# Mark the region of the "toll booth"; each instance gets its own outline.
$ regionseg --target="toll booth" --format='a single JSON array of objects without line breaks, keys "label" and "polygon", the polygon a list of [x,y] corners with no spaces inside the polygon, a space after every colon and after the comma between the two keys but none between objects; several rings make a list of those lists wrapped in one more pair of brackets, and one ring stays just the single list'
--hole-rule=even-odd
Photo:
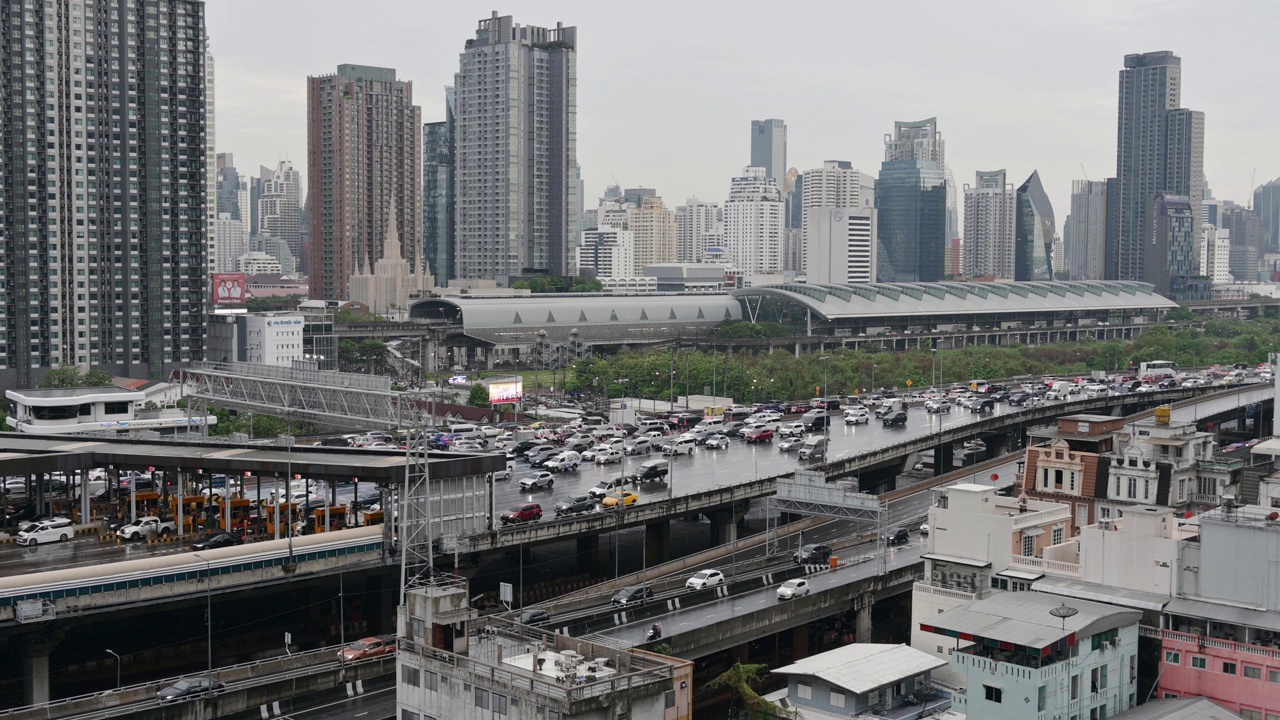
[{"label": "toll booth", "polygon": [[[279,522],[278,535],[282,538],[289,535],[289,528],[297,512],[299,506],[293,503],[280,503],[279,508]],[[265,520],[266,534],[275,538],[277,534],[276,517],[276,509],[273,505],[265,508],[266,515]]]},{"label": "toll booth", "polygon": [[[180,530],[184,534],[195,534],[198,530],[203,529],[204,508],[208,500],[207,496],[195,495],[189,495],[182,498],[182,522],[183,526]],[[176,520],[178,516],[177,507],[179,499],[174,496],[171,500],[173,508],[173,516]]]},{"label": "toll booth", "polygon": [[[312,511],[313,515],[313,532],[317,533],[336,530],[340,530],[346,528],[346,508],[342,506],[331,506],[327,508],[317,508]],[[325,524],[326,514],[327,511],[329,521],[327,528]]]},{"label": "toll booth", "polygon": [[136,493],[134,500],[135,510],[137,516],[158,515],[162,514],[162,503],[160,494],[153,491]]},{"label": "toll booth", "polygon": [[381,525],[384,521],[384,513],[381,509],[374,511],[366,511],[361,514],[361,525]]}]

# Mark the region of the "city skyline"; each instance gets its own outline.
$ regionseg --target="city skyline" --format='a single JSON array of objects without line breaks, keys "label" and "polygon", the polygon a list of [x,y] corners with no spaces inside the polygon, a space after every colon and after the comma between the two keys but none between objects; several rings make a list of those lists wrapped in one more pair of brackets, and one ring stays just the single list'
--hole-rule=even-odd
[{"label": "city skyline", "polygon": [[[724,199],[724,183],[751,159],[745,137],[751,121],[775,116],[788,124],[788,166],[803,169],[837,157],[869,170],[881,161],[880,136],[894,120],[937,116],[950,145],[948,163],[960,178],[986,167],[1007,167],[1012,178],[1038,170],[1054,207],[1069,207],[1072,180],[1109,178],[1115,171],[1116,76],[1126,54],[1168,49],[1184,58],[1184,105],[1206,112],[1205,172],[1216,197],[1247,203],[1254,187],[1280,175],[1275,167],[1259,166],[1259,158],[1274,156],[1264,122],[1280,99],[1254,93],[1242,68],[1262,64],[1261,22],[1233,26],[1232,35],[1200,22],[1196,5],[1176,6],[1149,15],[1138,5],[1081,4],[1030,11],[1013,7],[996,25],[941,4],[932,11],[940,20],[911,54],[895,51],[887,38],[873,38],[857,54],[871,63],[847,66],[859,93],[830,93],[831,73],[814,73],[809,65],[833,66],[853,59],[831,54],[824,42],[802,43],[782,54],[760,55],[746,50],[760,40],[805,32],[817,39],[854,19],[879,18],[889,27],[916,9],[886,5],[859,9],[829,8],[830,22],[812,23],[813,13],[782,14],[771,24],[717,17],[709,8],[678,8],[688,22],[670,26],[657,24],[678,6],[621,21],[616,14],[566,3],[546,3],[534,8],[495,8],[523,23],[577,25],[584,32],[579,75],[579,158],[589,199],[617,178],[625,186],[655,187],[665,198]],[[460,44],[489,9],[419,8],[407,3],[380,2],[405,20],[392,26],[354,21],[332,29],[318,22],[325,12],[299,14],[287,6],[251,7],[261,23],[235,22],[251,9],[244,0],[225,0],[208,7],[211,51],[218,60],[218,151],[236,152],[245,168],[289,158],[305,172],[305,75],[344,61],[392,67],[417,86],[424,122],[444,120],[444,88],[456,73]],[[1010,57],[1035,56],[1038,62],[976,67],[956,60],[975,41],[1005,42]],[[653,53],[650,38],[659,32],[675,48],[708,44],[698,27],[725,27],[726,37],[740,38],[689,64],[689,52]],[[258,49],[278,42],[271,31],[283,25],[315,40],[266,65]],[[611,69],[639,64],[664,82],[618,83]],[[681,122],[673,122],[664,108],[682,107]],[[1254,17],[1280,12],[1248,6]],[[1241,2],[1214,8],[1225,15]],[[742,67],[755,68],[745,83]],[[873,59],[895,57],[893,65]]]}]

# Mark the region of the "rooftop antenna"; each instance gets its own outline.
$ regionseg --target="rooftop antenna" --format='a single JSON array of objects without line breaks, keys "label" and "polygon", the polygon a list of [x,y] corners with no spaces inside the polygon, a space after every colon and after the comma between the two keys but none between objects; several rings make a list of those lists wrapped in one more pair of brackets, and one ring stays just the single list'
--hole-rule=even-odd
[{"label": "rooftop antenna", "polygon": [[1086,180],[1087,181],[1091,181],[1089,177],[1085,168],[1081,162],[1080,164],[1081,168]]},{"label": "rooftop antenna", "polygon": [[1256,189],[1256,168],[1254,168],[1251,173],[1251,179],[1249,187],[1250,188],[1248,196],[1248,210],[1252,210],[1252,205],[1254,192]]}]

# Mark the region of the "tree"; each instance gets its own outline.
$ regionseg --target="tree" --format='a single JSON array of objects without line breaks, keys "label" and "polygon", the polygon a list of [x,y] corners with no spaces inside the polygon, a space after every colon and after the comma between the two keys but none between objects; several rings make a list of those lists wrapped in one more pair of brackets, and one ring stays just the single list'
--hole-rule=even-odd
[{"label": "tree", "polygon": [[339,366],[350,369],[360,361],[360,355],[359,344],[352,340],[344,340],[340,341],[338,354]]},{"label": "tree", "polygon": [[112,385],[113,377],[108,373],[98,370],[94,370],[84,373],[78,366],[62,364],[50,369],[39,384],[41,388],[107,387]]},{"label": "tree", "polygon": [[375,374],[376,369],[380,367],[385,360],[388,353],[388,349],[386,343],[382,341],[374,339],[363,340],[359,345],[357,349],[359,357],[366,363],[367,369],[369,374]]},{"label": "tree", "polygon": [[733,695],[736,703],[741,703],[750,718],[786,717],[787,713],[784,709],[767,700],[757,693],[753,686],[759,684],[768,672],[768,667],[763,664],[747,664],[736,662],[732,667],[708,683],[706,688],[713,689],[723,688],[729,690]]},{"label": "tree", "polygon": [[474,407],[489,407],[489,398],[488,389],[484,384],[476,383],[472,385],[467,401],[467,404]]}]

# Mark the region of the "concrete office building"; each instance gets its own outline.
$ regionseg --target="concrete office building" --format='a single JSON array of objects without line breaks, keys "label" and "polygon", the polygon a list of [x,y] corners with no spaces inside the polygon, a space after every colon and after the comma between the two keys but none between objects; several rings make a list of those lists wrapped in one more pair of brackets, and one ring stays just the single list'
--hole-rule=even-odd
[{"label": "concrete office building", "polygon": [[574,213],[579,212],[576,142],[576,29],[558,24],[554,29],[521,25],[494,12],[491,17],[480,21],[474,38],[467,40],[454,81],[455,274],[457,278],[495,280],[505,285],[512,276],[538,272],[566,275],[574,242]]},{"label": "concrete office building", "polygon": [[935,282],[943,278],[947,219],[947,183],[945,175],[945,145],[934,118],[916,122],[896,122],[894,134],[885,136],[885,159],[875,186],[875,205],[878,215],[877,279],[881,282]]},{"label": "concrete office building", "polygon": [[444,286],[455,276],[453,235],[454,231],[454,115],[455,95],[452,87],[445,87],[446,117],[444,121],[425,124],[423,129],[424,197],[423,239],[425,259],[438,284]]},{"label": "concrete office building", "polygon": [[262,194],[259,200],[260,233],[267,233],[284,241],[295,259],[301,255],[301,181],[300,172],[294,168],[292,162],[286,160],[280,161],[269,177],[264,177]]},{"label": "concrete office building", "polygon": [[[1117,155],[1117,202],[1114,232],[1110,235],[1108,279],[1151,281],[1153,268],[1169,267],[1169,258],[1149,258],[1156,219],[1151,215],[1157,193],[1184,196],[1192,209],[1192,238],[1198,237],[1200,217],[1199,205],[1203,196],[1203,153],[1204,113],[1180,108],[1181,59],[1170,51],[1125,55],[1124,69],[1120,71]],[[1168,288],[1167,276],[1157,285]]]},{"label": "concrete office building", "polygon": [[874,282],[876,277],[876,212],[874,208],[849,207],[817,207],[806,210],[805,271],[807,282],[818,284],[849,284]]},{"label": "concrete office building", "polygon": [[575,261],[576,275],[585,277],[610,278],[633,277],[639,275],[635,258],[635,240],[633,231],[606,227],[584,231],[582,243],[575,250]]},{"label": "concrete office building", "polygon": [[701,201],[696,198],[688,198],[684,205],[676,207],[677,240],[677,261],[681,263],[696,263],[706,252],[708,238],[723,227],[720,220],[721,204]]},{"label": "concrete office building", "polygon": [[724,247],[735,265],[747,276],[766,274],[775,275],[782,271],[783,216],[784,205],[776,183],[766,175],[765,169],[760,167],[746,167],[741,176],[732,179],[729,198],[724,205]]},{"label": "concrete office building", "polygon": [[[816,208],[841,208],[855,211],[874,208],[874,178],[855,169],[846,161],[831,160],[824,162],[823,167],[804,172],[807,190],[802,197],[802,244],[799,271],[809,273],[808,250],[816,241],[812,236],[814,231],[809,220],[809,210]],[[819,221],[825,223],[830,221],[828,212]]]},{"label": "concrete office building", "polygon": [[[395,69],[346,64],[338,66],[336,74],[308,77],[308,152],[309,258],[311,298],[346,300],[349,295],[349,277],[369,272],[380,257],[392,212],[396,213],[395,224],[409,238],[421,238],[421,112],[413,102],[411,82],[397,79]],[[406,244],[403,255],[417,274],[424,266],[419,243]]]},{"label": "concrete office building", "polygon": [[1056,278],[1055,269],[1061,267],[1062,258],[1056,253],[1060,240],[1057,235],[1056,222],[1050,200],[1042,185],[1037,171],[1033,171],[1030,177],[1018,188],[1016,196],[1014,280],[1021,281],[1047,280]]},{"label": "concrete office building", "polygon": [[642,199],[640,206],[630,211],[629,216],[628,227],[634,238],[634,261],[633,268],[638,269],[657,263],[668,263],[677,261],[677,224],[675,212],[666,207],[660,197],[649,196]]},{"label": "concrete office building", "polygon": [[1199,267],[1198,274],[1208,277],[1214,284],[1228,284],[1234,281],[1230,271],[1231,248],[1230,231],[1225,229],[1219,229],[1211,225],[1202,225],[1201,229],[1202,233],[1201,241],[1199,245]]},{"label": "concrete office building", "polygon": [[138,0],[131,3],[81,0],[73,2],[5,3],[0,53],[6,60],[0,103],[0,134],[5,151],[0,178],[0,385],[21,388],[35,386],[49,367],[66,363],[134,378],[161,378],[184,362],[202,357],[209,292],[208,261],[216,242],[216,160],[212,154],[212,92],[203,3]]},{"label": "concrete office building", "polygon": [[1106,245],[1107,213],[1107,183],[1103,181],[1075,180],[1072,185],[1071,210],[1064,227],[1064,237],[1070,237],[1067,245],[1068,269],[1072,280],[1100,280],[1104,278]]},{"label": "concrete office building", "polygon": [[750,166],[764,168],[766,177],[773,181],[781,191],[787,172],[787,129],[784,121],[779,119],[752,120],[751,130]]},{"label": "concrete office building", "polygon": [[1015,275],[1015,222],[1016,196],[1012,185],[1007,183],[1005,170],[975,172],[975,185],[964,187],[964,274],[970,278],[991,277],[997,279],[1013,280]]}]

